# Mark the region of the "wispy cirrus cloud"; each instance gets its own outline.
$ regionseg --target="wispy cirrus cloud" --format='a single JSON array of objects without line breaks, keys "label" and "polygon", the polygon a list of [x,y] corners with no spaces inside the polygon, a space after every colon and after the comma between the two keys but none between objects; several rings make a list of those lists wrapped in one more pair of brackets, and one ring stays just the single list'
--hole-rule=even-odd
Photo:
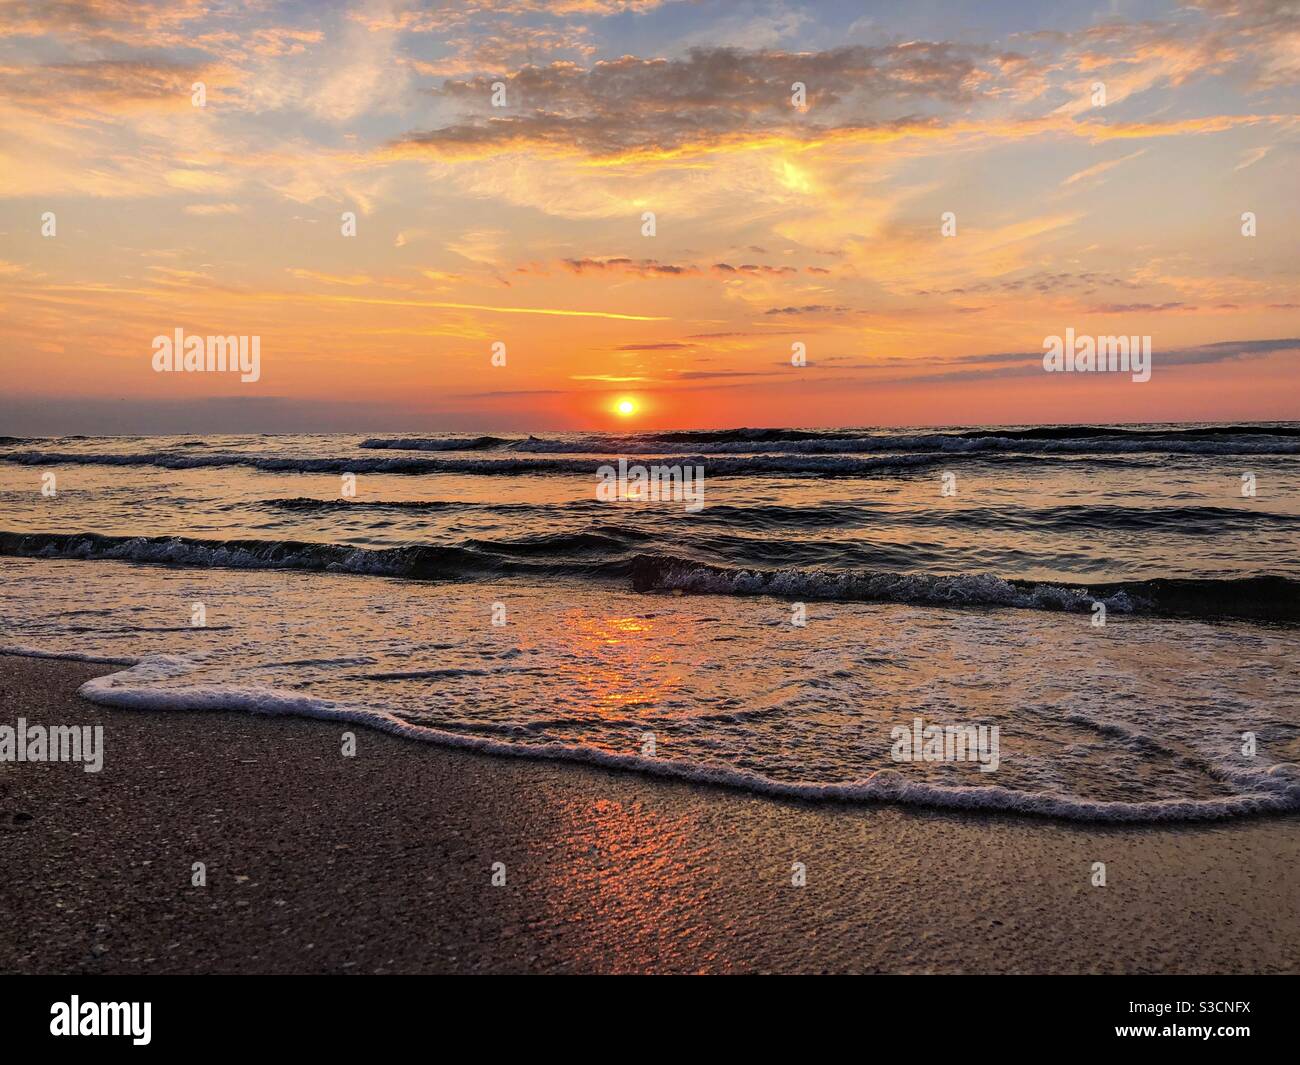
[{"label": "wispy cirrus cloud", "polygon": [[1145,154],[1145,149],[1140,150],[1118,158],[1101,162],[1072,174],[1063,181],[1062,185],[1067,187],[1076,183],[1093,179],[1129,161]]}]

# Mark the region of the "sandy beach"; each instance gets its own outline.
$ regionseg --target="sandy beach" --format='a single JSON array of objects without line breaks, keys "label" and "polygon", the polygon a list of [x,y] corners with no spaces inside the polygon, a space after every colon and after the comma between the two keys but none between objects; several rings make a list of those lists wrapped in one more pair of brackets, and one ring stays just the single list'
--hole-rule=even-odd
[{"label": "sandy beach", "polygon": [[[7,973],[382,972],[681,972],[1280,973],[1300,969],[1300,835],[1296,816],[1170,827],[1099,828],[1017,817],[942,814],[887,806],[809,805],[580,767],[445,751],[359,730],[355,758],[341,757],[339,728],[323,722],[222,713],[109,711],[78,698],[77,686],[113,667],[5,656],[0,659],[0,721],[104,726],[104,769],[93,775],[77,764],[0,764],[0,911],[7,933],[0,941],[0,970]],[[1091,886],[1092,864],[1106,862],[1106,887]],[[194,862],[206,863],[206,887],[191,886]],[[806,887],[791,885],[795,862],[806,866]],[[505,864],[505,886],[490,883],[496,862]]]}]

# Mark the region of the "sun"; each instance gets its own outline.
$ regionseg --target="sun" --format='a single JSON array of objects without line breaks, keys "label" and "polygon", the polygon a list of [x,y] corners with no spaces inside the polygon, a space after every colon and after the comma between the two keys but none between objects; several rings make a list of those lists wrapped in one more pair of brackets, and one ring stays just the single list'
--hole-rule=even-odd
[{"label": "sun", "polygon": [[616,413],[623,417],[629,417],[636,413],[638,408],[636,402],[629,398],[623,398],[616,402],[614,409]]}]

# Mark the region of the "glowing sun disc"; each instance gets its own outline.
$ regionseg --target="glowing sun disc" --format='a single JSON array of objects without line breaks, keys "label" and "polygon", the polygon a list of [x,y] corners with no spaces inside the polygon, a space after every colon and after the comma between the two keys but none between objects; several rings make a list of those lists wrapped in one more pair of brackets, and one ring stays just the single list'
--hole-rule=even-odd
[{"label": "glowing sun disc", "polygon": [[627,417],[636,413],[637,405],[633,400],[625,398],[618,401],[615,406],[615,410],[620,416]]}]

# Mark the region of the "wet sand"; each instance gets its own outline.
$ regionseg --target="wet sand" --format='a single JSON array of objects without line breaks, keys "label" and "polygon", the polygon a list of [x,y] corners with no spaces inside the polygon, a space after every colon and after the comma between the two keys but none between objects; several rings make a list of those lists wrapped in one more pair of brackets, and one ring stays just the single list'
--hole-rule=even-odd
[{"label": "wet sand", "polygon": [[[325,722],[224,713],[126,711],[97,707],[76,696],[78,684],[113,667],[0,656],[0,724],[104,725],[104,769],[92,775],[76,764],[0,764],[0,971],[7,973],[406,972],[686,972],[1271,973],[1300,971],[1300,816],[1169,827],[1095,828],[1040,819],[943,813],[885,806],[809,805],[565,764],[530,762],[447,751],[357,729],[355,758],[340,755],[342,728]],[[1106,887],[1091,886],[1092,864],[1106,862]],[[791,886],[794,862],[806,865],[807,886]],[[191,886],[194,862],[206,864],[206,886]],[[505,886],[490,883],[497,862],[505,864]]]}]

